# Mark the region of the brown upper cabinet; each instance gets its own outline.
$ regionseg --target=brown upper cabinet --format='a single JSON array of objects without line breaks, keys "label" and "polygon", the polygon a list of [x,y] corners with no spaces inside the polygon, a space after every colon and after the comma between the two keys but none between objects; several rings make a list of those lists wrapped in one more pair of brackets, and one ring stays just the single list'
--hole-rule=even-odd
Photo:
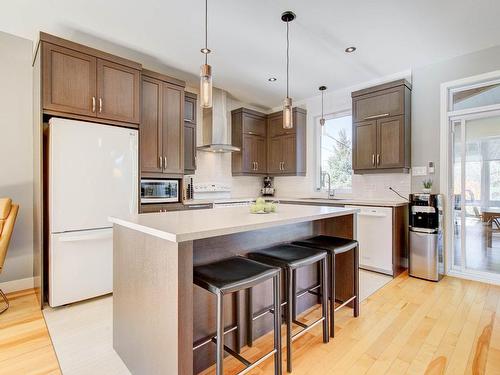
[{"label": "brown upper cabinet", "polygon": [[154,72],[144,70],[142,76],[142,109],[144,114],[140,128],[140,154],[141,176],[146,177],[160,177],[166,174],[172,176],[181,177],[184,173],[184,87],[182,82]]},{"label": "brown upper cabinet", "polygon": [[404,79],[358,91],[352,93],[353,119],[353,169],[355,173],[408,172],[411,164],[411,85]]},{"label": "brown upper cabinet", "polygon": [[140,87],[141,65],[137,63],[124,59],[75,43],[43,33],[40,35],[42,54],[42,99],[43,111],[50,115],[59,115],[65,117],[136,127],[140,121]]},{"label": "brown upper cabinet", "polygon": [[196,121],[197,117],[197,98],[196,94],[185,92],[184,113],[184,174],[194,174],[196,170],[196,155],[197,137],[196,139],[197,123]]},{"label": "brown upper cabinet", "polygon": [[268,116],[268,134],[270,135],[268,139],[268,168],[269,174],[276,175],[302,176],[306,175],[306,125],[307,111],[296,106],[293,110],[293,129],[283,129],[283,122],[282,111],[276,112]]},{"label": "brown upper cabinet", "polygon": [[234,146],[240,147],[241,151],[232,153],[232,169],[233,175],[305,175],[306,171],[306,111],[299,108],[293,108],[293,115],[294,127],[290,129],[283,129],[282,111],[268,115],[244,108],[232,111],[232,142]]},{"label": "brown upper cabinet", "polygon": [[266,144],[266,115],[257,111],[241,108],[236,110],[232,111],[232,145],[240,148],[241,151],[232,153],[232,175],[259,175],[267,173]]}]

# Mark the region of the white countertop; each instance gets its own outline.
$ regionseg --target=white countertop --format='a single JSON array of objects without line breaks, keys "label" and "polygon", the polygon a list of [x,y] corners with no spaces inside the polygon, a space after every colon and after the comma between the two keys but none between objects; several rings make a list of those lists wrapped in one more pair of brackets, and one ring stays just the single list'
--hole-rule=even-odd
[{"label": "white countertop", "polygon": [[302,205],[280,204],[276,213],[264,214],[250,214],[248,206],[224,207],[212,209],[180,211],[157,213],[139,214],[124,218],[110,217],[109,220],[113,223],[173,242],[181,242],[230,234],[267,228],[275,226],[298,223],[346,215],[354,213],[358,210],[339,207],[312,206]]},{"label": "white countertop", "polygon": [[[304,203],[332,205],[342,206],[347,205],[373,206],[386,207],[400,207],[408,204],[408,202],[401,200],[397,201],[385,200],[379,200],[351,198],[327,199],[316,198],[312,199],[308,198],[280,197],[262,197],[267,200],[273,200],[293,202]],[[189,205],[204,204],[213,203],[215,204],[220,203],[230,203],[255,200],[255,198],[242,197],[242,198],[212,199],[196,199],[188,200],[182,203]]]}]

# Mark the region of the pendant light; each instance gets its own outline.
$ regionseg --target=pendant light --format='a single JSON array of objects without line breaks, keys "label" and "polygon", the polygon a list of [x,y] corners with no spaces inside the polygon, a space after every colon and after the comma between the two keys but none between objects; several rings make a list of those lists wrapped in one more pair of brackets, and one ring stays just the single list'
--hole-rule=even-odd
[{"label": "pendant light", "polygon": [[212,51],[208,47],[208,0],[205,0],[205,47],[200,50],[205,56],[205,63],[201,66],[200,79],[200,106],[203,108],[212,108],[212,67],[208,63],[208,54]]},{"label": "pendant light", "polygon": [[281,14],[281,21],[286,22],[287,38],[286,67],[286,97],[283,104],[283,128],[288,129],[293,128],[292,100],[289,96],[289,22],[293,21],[297,17],[292,11],[287,11]]},{"label": "pendant light", "polygon": [[321,92],[321,112],[320,125],[323,127],[325,123],[324,112],[324,91],[328,88],[325,86],[320,86],[319,89]]}]

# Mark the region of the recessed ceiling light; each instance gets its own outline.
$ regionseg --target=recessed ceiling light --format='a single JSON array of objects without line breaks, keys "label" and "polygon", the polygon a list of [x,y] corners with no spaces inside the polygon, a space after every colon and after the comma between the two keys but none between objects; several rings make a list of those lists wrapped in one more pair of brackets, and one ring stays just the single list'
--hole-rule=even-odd
[{"label": "recessed ceiling light", "polygon": [[356,47],[352,46],[345,49],[346,54],[347,53],[351,53],[355,51],[356,51]]},{"label": "recessed ceiling light", "polygon": [[273,77],[272,77],[268,78],[268,80],[269,82],[273,82],[277,81],[277,78]]}]

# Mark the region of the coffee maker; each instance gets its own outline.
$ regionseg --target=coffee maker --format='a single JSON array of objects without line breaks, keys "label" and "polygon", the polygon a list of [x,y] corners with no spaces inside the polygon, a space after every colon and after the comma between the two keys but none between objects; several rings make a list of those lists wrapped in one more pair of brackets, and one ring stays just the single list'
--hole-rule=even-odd
[{"label": "coffee maker", "polygon": [[261,195],[264,196],[274,196],[275,192],[275,188],[273,186],[273,177],[267,176],[263,178],[263,188],[261,188]]}]

